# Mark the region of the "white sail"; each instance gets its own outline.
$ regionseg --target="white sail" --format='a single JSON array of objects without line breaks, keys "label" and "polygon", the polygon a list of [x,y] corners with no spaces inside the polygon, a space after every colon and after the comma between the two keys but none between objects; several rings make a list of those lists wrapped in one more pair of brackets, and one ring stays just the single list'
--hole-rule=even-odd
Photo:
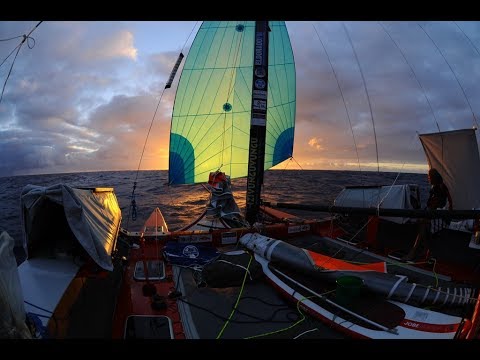
[{"label": "white sail", "polygon": [[15,338],[31,338],[31,334],[26,324],[26,313],[24,305],[24,298],[21,283],[13,250],[14,246],[14,241],[7,232],[3,231],[0,235],[0,339]]},{"label": "white sail", "polygon": [[460,129],[462,130],[449,131],[426,134],[420,134],[419,137],[424,149],[430,168],[435,168],[439,171],[451,193],[454,210],[460,210],[471,209],[480,207],[480,188],[478,184],[480,177],[480,160],[477,141],[474,129]]}]

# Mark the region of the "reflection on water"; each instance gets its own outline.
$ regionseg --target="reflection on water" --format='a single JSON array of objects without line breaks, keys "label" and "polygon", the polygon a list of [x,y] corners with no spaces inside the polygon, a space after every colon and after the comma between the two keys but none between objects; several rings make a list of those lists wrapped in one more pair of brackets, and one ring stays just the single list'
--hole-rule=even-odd
[{"label": "reflection on water", "polygon": [[[132,231],[141,229],[143,224],[155,207],[160,208],[170,229],[174,230],[186,225],[201,214],[208,199],[208,193],[201,184],[173,186],[166,185],[168,174],[163,171],[139,171],[135,196],[137,207],[137,219],[133,222],[129,215],[131,211],[130,207],[133,184],[136,177],[136,171],[118,171],[7,177],[0,178],[0,231],[5,230],[15,239],[17,243],[21,242],[20,205],[20,197],[23,187],[29,184],[48,186],[60,183],[81,187],[114,187],[123,217],[122,225]],[[359,185],[391,185],[398,173],[387,173],[340,171],[328,171],[272,170],[265,173],[262,197],[265,201],[271,201],[331,205],[336,196],[344,186]],[[395,184],[415,183],[420,184],[423,204],[428,196],[428,186],[426,174],[401,174]],[[231,180],[235,199],[241,210],[245,210],[246,178]],[[309,215],[302,212],[303,217]],[[310,217],[316,217],[313,212]]]}]

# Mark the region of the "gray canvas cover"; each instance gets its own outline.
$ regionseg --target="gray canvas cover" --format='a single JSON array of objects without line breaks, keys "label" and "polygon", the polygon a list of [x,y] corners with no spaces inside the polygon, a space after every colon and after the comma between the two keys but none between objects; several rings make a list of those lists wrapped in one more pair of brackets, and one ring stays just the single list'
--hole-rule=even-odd
[{"label": "gray canvas cover", "polygon": [[[414,209],[415,207],[411,202],[414,197],[418,202],[417,193],[417,186],[412,184],[406,184],[404,185],[381,186],[375,187],[353,187],[345,188],[342,190],[334,201],[334,206],[345,207],[374,208],[401,209]],[[380,217],[383,219],[398,223],[404,223],[410,220],[408,218],[392,217]]]},{"label": "gray canvas cover", "polygon": [[[80,244],[97,264],[105,270],[113,271],[111,254],[114,249],[121,220],[121,213],[116,196],[112,188],[74,188],[64,184],[59,184],[48,187],[29,185],[24,187],[21,197],[21,208],[23,212],[22,222],[23,234],[23,246],[28,257],[28,245],[32,236],[32,223],[36,216],[45,209],[42,204],[46,199],[63,206],[65,217],[72,232]],[[55,228],[50,229],[54,232]]]}]

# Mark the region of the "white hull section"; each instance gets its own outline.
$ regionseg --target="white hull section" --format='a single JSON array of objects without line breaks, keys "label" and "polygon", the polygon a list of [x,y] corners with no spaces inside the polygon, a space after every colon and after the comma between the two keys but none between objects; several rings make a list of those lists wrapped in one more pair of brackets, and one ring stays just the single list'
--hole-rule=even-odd
[{"label": "white hull section", "polygon": [[74,263],[71,257],[53,259],[39,258],[27,260],[21,264],[18,268],[25,304],[26,312],[30,312],[42,315],[41,320],[43,325],[46,326],[56,307],[60,301],[65,291],[78,272],[80,266]]},{"label": "white hull section", "polygon": [[[318,294],[298,283],[305,291],[300,293],[289,286],[273,273],[268,267],[269,261],[255,253],[255,258],[262,266],[264,272],[271,282],[279,288],[294,301],[301,302],[301,307],[305,307],[314,313],[323,321],[344,329],[348,333],[363,337],[375,339],[454,339],[458,326],[461,322],[462,318],[423,309],[395,301],[388,301],[401,308],[405,313],[405,318],[400,325],[390,329],[369,320],[330,300],[321,294]],[[378,331],[361,326],[339,316],[329,311],[305,297],[317,296],[324,299],[332,305],[355,316],[358,316],[359,320],[367,321],[372,325],[378,327]]]}]

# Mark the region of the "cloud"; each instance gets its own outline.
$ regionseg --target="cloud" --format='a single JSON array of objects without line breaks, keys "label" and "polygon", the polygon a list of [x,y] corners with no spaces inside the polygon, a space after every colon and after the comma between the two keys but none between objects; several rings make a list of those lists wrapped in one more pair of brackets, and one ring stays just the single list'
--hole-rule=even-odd
[{"label": "cloud", "polygon": [[[470,23],[458,23],[465,33],[460,32],[453,22],[429,22],[422,25],[425,31],[415,22],[345,22],[347,33],[340,22],[315,22],[309,24],[309,32],[294,31],[291,36],[295,51],[306,56],[296,56],[297,68],[297,113],[296,140],[308,142],[312,129],[318,134],[322,134],[322,146],[329,148],[327,156],[332,159],[351,158],[351,162],[374,163],[377,157],[386,164],[408,164],[415,171],[417,163],[425,163],[425,157],[416,133],[432,132],[472,126],[476,106],[475,99],[480,95],[478,82],[480,61],[480,54],[469,40],[480,42],[478,22],[474,28]],[[295,146],[294,156],[311,164],[303,147]],[[358,157],[356,155],[352,131],[356,142]],[[293,23],[294,30],[304,24]],[[302,35],[311,40],[299,39]],[[348,35],[352,41],[353,47],[348,40]]]},{"label": "cloud", "polygon": [[[173,52],[140,56],[134,45],[133,33],[125,23],[111,23],[44,22],[35,33],[36,45],[31,49],[23,47],[14,66],[0,108],[0,168],[0,176],[22,174],[136,168],[140,160],[141,151],[167,75],[176,58]],[[153,124],[146,151],[141,165],[147,168],[166,167],[166,153],[155,148],[168,146],[168,129],[173,97],[168,94],[163,97]],[[12,34],[25,32],[27,27],[12,22]],[[151,153],[163,155],[163,160],[152,158]],[[159,131],[158,126],[167,128]]]},{"label": "cloud", "polygon": [[133,60],[137,60],[137,50],[133,45],[133,34],[129,31],[124,30],[119,32],[97,40],[90,44],[88,48],[85,50],[84,54],[86,61],[95,61],[104,59],[119,58],[125,57]]},{"label": "cloud", "polygon": [[320,143],[324,140],[314,137],[308,141],[308,145],[318,151],[320,151],[324,150],[324,148]]},{"label": "cloud", "polygon": [[[480,96],[480,23],[476,22],[332,22],[286,22],[295,54],[297,81],[297,119],[295,130],[294,158],[305,168],[356,169],[359,162],[366,168],[374,168],[378,158],[384,169],[405,168],[421,171],[426,159],[416,134],[473,126]],[[152,35],[152,29],[157,23],[150,23],[144,39],[139,37],[143,23],[121,22],[42,22],[32,34],[36,46],[23,46],[15,62],[0,105],[0,176],[21,174],[99,170],[137,169],[145,142],[146,145],[140,168],[167,168],[169,129],[175,88],[162,92],[184,39],[176,41],[174,32]],[[6,38],[28,33],[37,22],[0,22],[0,34]],[[19,39],[0,43],[0,56],[2,60],[20,43]],[[5,80],[13,61],[11,55],[0,68],[0,79]],[[164,41],[172,44],[178,42],[178,47],[162,48]],[[149,134],[150,125],[159,102],[159,107]]]}]

